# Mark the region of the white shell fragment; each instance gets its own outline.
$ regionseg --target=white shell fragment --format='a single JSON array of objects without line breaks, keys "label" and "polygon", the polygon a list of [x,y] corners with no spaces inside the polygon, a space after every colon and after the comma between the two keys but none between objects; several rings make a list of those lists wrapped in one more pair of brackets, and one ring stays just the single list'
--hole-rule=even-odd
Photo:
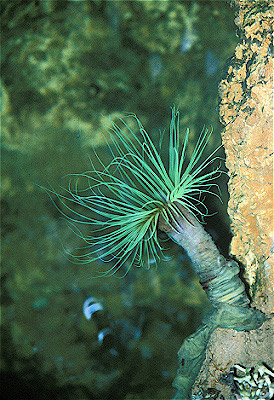
[{"label": "white shell fragment", "polygon": [[243,400],[262,400],[264,399],[269,400],[273,398],[274,394],[274,386],[272,381],[271,383],[271,378],[273,379],[274,375],[270,368],[263,364],[260,364],[252,368],[248,367],[244,367],[240,365],[236,364],[234,367],[241,376],[234,376],[234,380],[236,384],[238,391],[237,395],[235,393],[235,398]]}]

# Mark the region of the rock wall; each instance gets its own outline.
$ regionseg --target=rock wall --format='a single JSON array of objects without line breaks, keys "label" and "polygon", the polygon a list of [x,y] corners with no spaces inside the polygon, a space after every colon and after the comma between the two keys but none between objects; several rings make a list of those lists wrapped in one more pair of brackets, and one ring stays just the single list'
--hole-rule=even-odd
[{"label": "rock wall", "polygon": [[246,280],[250,286],[250,292],[254,305],[267,312],[273,310],[271,295],[273,284],[273,260],[271,256],[272,234],[273,230],[272,221],[273,199],[272,166],[272,132],[273,122],[272,99],[272,60],[270,51],[272,42],[271,36],[272,30],[271,23],[273,19],[270,8],[270,2],[242,1],[232,2],[237,8],[235,22],[240,29],[241,41],[237,46],[229,67],[226,78],[221,81],[219,88],[221,100],[220,105],[220,120],[225,126],[222,136],[226,154],[226,164],[229,171],[229,188],[230,198],[228,206],[228,210],[231,220],[233,235],[231,246],[231,254],[237,258],[244,266]]},{"label": "rock wall", "polygon": [[[233,236],[230,254],[243,264],[244,276],[249,285],[253,306],[269,314],[273,311],[273,256],[271,252],[273,224],[272,137],[273,116],[272,107],[272,78],[271,39],[272,29],[271,25],[273,18],[270,8],[272,4],[268,1],[235,0],[231,3],[235,8],[236,15],[235,22],[238,27],[241,39],[229,64],[226,76],[219,85],[220,102],[219,107],[220,120],[225,126],[222,134],[222,138],[226,153],[226,163],[228,170],[230,199],[228,205],[228,211],[230,216]],[[208,397],[228,400],[233,398],[236,388],[233,382],[233,367],[238,363],[246,367],[256,367],[262,362],[273,368],[273,361],[271,353],[273,325],[273,320],[268,320],[259,329],[248,332],[238,332],[231,329],[216,329],[209,340],[205,361],[193,389],[193,397],[212,393],[216,397]]]}]

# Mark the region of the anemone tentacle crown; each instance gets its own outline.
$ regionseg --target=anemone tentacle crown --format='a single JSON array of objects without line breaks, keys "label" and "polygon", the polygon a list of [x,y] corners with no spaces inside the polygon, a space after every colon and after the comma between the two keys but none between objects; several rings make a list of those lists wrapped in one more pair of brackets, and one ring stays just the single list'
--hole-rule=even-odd
[{"label": "anemone tentacle crown", "polygon": [[[203,203],[199,200],[200,195],[206,193],[218,195],[212,191],[212,186],[218,186],[212,182],[221,173],[219,165],[208,172],[207,168],[218,158],[215,154],[218,148],[213,151],[209,156],[203,159],[203,154],[212,133],[204,128],[199,137],[189,160],[187,161],[187,148],[189,137],[188,128],[181,143],[179,134],[179,113],[173,107],[169,131],[168,158],[164,159],[162,149],[162,140],[156,145],[146,131],[136,115],[129,115],[119,121],[119,125],[113,122],[108,134],[107,144],[113,158],[106,166],[96,152],[94,153],[101,167],[99,171],[91,160],[91,171],[82,174],[72,175],[68,190],[70,196],[57,195],[67,211],[71,209],[67,201],[80,205],[86,212],[82,214],[74,212],[75,218],[69,218],[74,230],[86,243],[81,255],[74,256],[77,262],[88,263],[99,258],[104,261],[112,263],[112,267],[101,274],[103,275],[115,273],[122,265],[126,265],[126,271],[133,265],[149,267],[152,261],[157,263],[160,258],[165,258],[158,236],[157,229],[160,217],[171,224],[176,220],[176,215],[186,219],[183,209],[194,215],[206,215],[196,206]],[[90,224],[91,234],[84,237],[74,223]],[[139,132],[135,133],[127,122],[127,118],[132,118],[136,121]],[[85,189],[80,189],[79,180],[87,179],[87,185]]]}]

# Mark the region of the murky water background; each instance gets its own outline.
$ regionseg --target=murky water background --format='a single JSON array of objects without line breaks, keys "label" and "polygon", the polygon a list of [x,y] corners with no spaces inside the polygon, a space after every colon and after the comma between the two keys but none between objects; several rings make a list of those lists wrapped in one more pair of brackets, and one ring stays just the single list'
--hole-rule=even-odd
[{"label": "murky water background", "polygon": [[[2,0],[2,199],[2,369],[8,398],[39,399],[167,399],[173,396],[172,382],[177,368],[177,352],[184,338],[195,330],[209,305],[184,251],[171,242],[167,243],[172,260],[149,270],[133,269],[123,279],[109,278],[89,279],[105,264],[98,262],[87,265],[74,265],[66,259],[62,244],[69,250],[82,245],[81,239],[73,234],[45,192],[35,185],[52,186],[58,191],[67,184],[65,174],[88,171],[94,148],[105,162],[109,159],[103,135],[109,125],[105,117],[116,120],[127,112],[135,113],[155,141],[161,131],[168,128],[171,106],[176,105],[180,109],[182,134],[188,126],[191,133],[190,152],[204,124],[215,131],[208,151],[220,143],[221,126],[218,122],[218,83],[225,71],[225,63],[232,53],[237,42],[233,11],[225,1],[82,1],[28,0],[13,2]],[[226,210],[227,193],[225,178],[220,183],[224,205],[211,198],[207,204],[210,212],[218,213],[207,219],[209,232],[226,255],[230,237]]]}]

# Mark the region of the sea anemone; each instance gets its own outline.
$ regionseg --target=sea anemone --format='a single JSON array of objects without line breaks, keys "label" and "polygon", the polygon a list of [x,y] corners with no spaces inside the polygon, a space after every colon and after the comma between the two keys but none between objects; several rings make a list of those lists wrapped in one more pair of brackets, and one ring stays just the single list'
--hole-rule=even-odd
[{"label": "sea anemone", "polygon": [[[179,129],[179,113],[173,107],[169,132],[168,157],[163,159],[163,132],[157,147],[136,116],[129,115],[115,123],[108,132],[107,144],[112,159],[106,166],[95,150],[90,172],[70,175],[70,182],[67,191],[68,195],[57,195],[64,207],[62,211],[67,217],[74,232],[86,242],[85,246],[78,249],[78,254],[71,256],[78,262],[87,263],[99,259],[112,263],[111,269],[100,273],[107,276],[114,273],[124,265],[127,272],[132,265],[150,267],[151,264],[156,263],[162,258],[166,258],[163,254],[158,235],[159,220],[165,221],[165,223],[176,228],[177,221],[181,219],[197,218],[193,215],[204,216],[208,212],[200,199],[202,194],[209,193],[219,196],[212,189],[216,184],[212,181],[221,173],[220,166],[207,170],[217,158],[215,154],[218,148],[205,158],[203,153],[209,141],[212,132],[203,129],[192,152],[190,159],[187,159],[187,147],[189,140],[189,132],[187,128],[183,141],[180,140]],[[82,235],[75,222],[89,225],[91,233],[87,236]],[[128,117],[136,121],[139,132],[135,133],[127,122]],[[72,210],[72,202],[82,207],[80,213]],[[82,178],[87,180],[86,188],[82,188]],[[100,166],[100,170],[94,166],[96,159]]]},{"label": "sea anemone", "polygon": [[[48,191],[50,195],[55,194],[59,200],[61,212],[66,216],[73,231],[87,244],[78,249],[79,254],[71,256],[78,262],[86,263],[100,259],[112,264],[107,271],[101,272],[100,276],[113,274],[123,266],[124,276],[132,265],[149,267],[164,256],[158,235],[158,228],[163,231],[173,240],[185,249],[213,307],[213,311],[204,319],[201,327],[184,342],[179,351],[179,368],[173,385],[178,389],[175,399],[185,399],[189,394],[205,357],[205,352],[210,335],[216,327],[249,330],[258,328],[265,320],[264,314],[248,306],[250,302],[243,283],[239,276],[239,266],[235,260],[227,260],[220,253],[212,238],[205,230],[197,218],[208,214],[202,200],[203,194],[214,194],[219,197],[218,193],[214,193],[213,188],[218,188],[217,184],[212,182],[222,173],[219,165],[212,167],[213,162],[219,159],[216,154],[218,147],[207,157],[202,156],[212,134],[203,128],[188,161],[187,152],[189,133],[188,129],[181,143],[179,134],[179,113],[173,108],[169,132],[168,157],[164,158],[163,134],[157,147],[136,116],[132,114],[116,123],[112,123],[107,143],[112,159],[106,166],[96,152],[91,164],[92,170],[86,173],[70,175],[70,181],[66,195],[57,194],[53,189]],[[90,236],[83,236],[76,223],[88,224],[91,230]],[[139,134],[135,134],[126,120],[129,116],[137,122]],[[99,169],[95,167],[95,160],[101,165]],[[82,179],[88,181],[83,189]]]}]

